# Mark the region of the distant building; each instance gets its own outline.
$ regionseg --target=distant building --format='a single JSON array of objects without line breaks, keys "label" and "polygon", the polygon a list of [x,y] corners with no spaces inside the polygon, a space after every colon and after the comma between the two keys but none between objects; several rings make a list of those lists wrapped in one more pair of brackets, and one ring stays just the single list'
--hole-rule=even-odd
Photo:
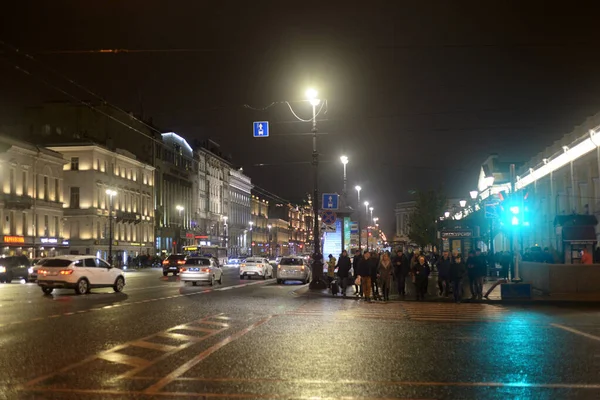
[{"label": "distant building", "polygon": [[231,168],[229,171],[229,208],[227,222],[227,237],[228,249],[231,255],[238,256],[246,253],[248,248],[247,233],[250,226],[249,224],[251,212],[251,191],[253,186],[249,177],[244,174],[242,169],[237,169]]},{"label": "distant building", "polygon": [[268,227],[269,211],[269,201],[268,201],[257,193],[251,195],[251,234],[250,232],[251,239],[250,244],[252,248],[251,253],[253,255],[268,255],[268,246],[267,246],[269,239]]},{"label": "distant building", "polygon": [[0,234],[0,254],[4,256],[23,254],[30,258],[53,256],[68,252],[69,241],[63,230],[63,165],[67,163],[62,154],[28,143],[4,136],[0,136]]},{"label": "distant building", "polygon": [[[110,239],[110,227],[109,208],[114,216],[112,234],[112,256],[115,264],[120,265],[126,263],[129,257],[154,254],[154,167],[136,160],[134,155],[124,150],[111,151],[95,144],[88,145],[54,146],[49,149],[63,155],[67,162],[63,167],[64,183],[62,190],[64,202],[65,238],[70,240],[70,254],[88,254],[107,259]],[[110,189],[117,193],[111,198],[106,191]]]},{"label": "distant building", "polygon": [[409,201],[403,202],[396,203],[395,211],[396,223],[396,231],[394,241],[407,241],[410,229],[409,225],[410,219],[411,214],[416,210],[416,201]]}]

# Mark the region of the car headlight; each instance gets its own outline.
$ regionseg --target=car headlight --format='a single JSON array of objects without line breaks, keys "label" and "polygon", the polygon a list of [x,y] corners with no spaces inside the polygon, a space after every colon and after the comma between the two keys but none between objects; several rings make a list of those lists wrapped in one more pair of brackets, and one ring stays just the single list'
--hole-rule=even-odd
[{"label": "car headlight", "polygon": [[0,273],[5,273],[6,271],[6,267],[2,266],[0,266]]},{"label": "car headlight", "polygon": [[33,266],[32,268],[31,266],[28,270],[28,273],[31,274],[34,272]]}]

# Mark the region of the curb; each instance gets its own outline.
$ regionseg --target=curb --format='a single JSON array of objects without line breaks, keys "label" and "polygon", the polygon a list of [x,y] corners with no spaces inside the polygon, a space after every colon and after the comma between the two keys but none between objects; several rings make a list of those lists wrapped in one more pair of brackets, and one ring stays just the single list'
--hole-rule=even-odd
[{"label": "curb", "polygon": [[[465,299],[461,302],[464,304],[491,304],[514,305],[531,305],[554,306],[600,306],[600,300],[569,300],[547,299],[524,299],[506,300],[496,299],[476,301],[472,301],[469,299]],[[313,292],[305,288],[299,288],[289,293],[291,293],[296,296],[301,296],[307,294],[308,298],[313,297],[317,297],[342,300],[351,300],[355,301],[360,299],[354,295],[345,297],[341,296],[333,296],[330,294],[317,291]],[[447,303],[451,304],[455,303],[452,299],[435,298],[429,298],[420,302],[429,303]],[[399,300],[396,296],[392,296],[391,302],[418,302],[414,299]],[[302,289],[306,289],[304,293],[297,293]]]}]

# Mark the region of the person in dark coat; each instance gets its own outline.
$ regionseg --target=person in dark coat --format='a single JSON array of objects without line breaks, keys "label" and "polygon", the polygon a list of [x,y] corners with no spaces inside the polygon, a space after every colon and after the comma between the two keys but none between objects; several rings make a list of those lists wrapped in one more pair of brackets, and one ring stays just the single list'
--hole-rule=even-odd
[{"label": "person in dark coat", "polygon": [[482,254],[480,249],[478,248],[475,255],[475,282],[476,296],[478,300],[482,300],[483,296],[483,284],[485,276],[487,276],[487,271],[488,267],[487,260],[486,256]]},{"label": "person in dark coat", "polygon": [[358,274],[361,278],[361,286],[363,295],[365,300],[369,302],[371,301],[371,281],[372,271],[377,269],[377,261],[375,258],[371,258],[370,252],[366,251],[362,260],[360,261],[358,269]]},{"label": "person in dark coat", "polygon": [[427,283],[430,270],[425,260],[425,256],[420,256],[418,260],[413,269],[413,273],[415,277],[416,297],[417,300],[424,300],[425,295],[427,290]]},{"label": "person in dark coat", "polygon": [[449,277],[453,286],[453,293],[455,302],[460,303],[462,296],[462,281],[463,277],[466,273],[466,266],[462,260],[460,253],[454,257],[454,261],[450,264]]},{"label": "person in dark coat", "polygon": [[380,298],[379,289],[378,268],[380,260],[380,256],[376,253],[371,255],[370,260],[371,260],[370,265],[372,292],[374,300],[378,300]]},{"label": "person in dark coat", "polygon": [[340,281],[340,285],[343,297],[346,297],[346,290],[348,281],[350,278],[351,261],[347,254],[346,250],[344,250],[338,260],[337,263],[338,276]]},{"label": "person in dark coat", "polygon": [[467,273],[469,282],[469,286],[471,294],[471,299],[475,299],[477,294],[476,283],[476,268],[475,251],[471,250],[468,257],[466,261]]},{"label": "person in dark coat", "polygon": [[410,266],[408,258],[404,255],[402,250],[400,248],[397,252],[397,254],[392,261],[394,269],[393,271],[394,275],[394,279],[396,279],[397,284],[398,292],[400,296],[404,297],[406,293],[406,278],[410,272]]},{"label": "person in dark coat", "polygon": [[[354,280],[358,279],[359,274],[358,273],[359,265],[362,259],[363,258],[360,250],[356,250],[352,262],[354,274]],[[362,296],[362,287],[358,285],[354,284],[355,290],[355,295],[358,296]]]},{"label": "person in dark coat", "polygon": [[439,296],[448,296],[450,281],[449,277],[451,261],[448,251],[444,251],[442,256],[437,262],[436,267],[438,271],[438,280]]}]

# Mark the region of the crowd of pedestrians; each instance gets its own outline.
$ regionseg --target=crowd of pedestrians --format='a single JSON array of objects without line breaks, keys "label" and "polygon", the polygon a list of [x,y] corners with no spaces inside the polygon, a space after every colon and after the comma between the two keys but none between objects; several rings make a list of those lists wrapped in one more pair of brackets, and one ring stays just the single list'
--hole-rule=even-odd
[{"label": "crowd of pedestrians", "polygon": [[400,249],[393,255],[388,252],[367,251],[363,253],[357,250],[352,258],[344,251],[337,260],[331,254],[327,263],[327,275],[330,286],[335,295],[340,288],[342,296],[346,297],[348,287],[354,285],[354,296],[369,302],[375,300],[390,301],[391,285],[395,284],[400,300],[406,300],[407,287],[412,286],[416,301],[423,301],[428,295],[429,279],[432,271],[437,269],[437,288],[439,297],[449,297],[451,293],[455,301],[460,302],[463,298],[463,281],[468,278],[468,286],[473,300],[481,300],[483,296],[483,283],[488,271],[488,258],[478,249],[470,251],[466,260],[457,252],[451,254],[445,250],[439,258],[433,254],[424,254],[417,250],[409,254]]}]

